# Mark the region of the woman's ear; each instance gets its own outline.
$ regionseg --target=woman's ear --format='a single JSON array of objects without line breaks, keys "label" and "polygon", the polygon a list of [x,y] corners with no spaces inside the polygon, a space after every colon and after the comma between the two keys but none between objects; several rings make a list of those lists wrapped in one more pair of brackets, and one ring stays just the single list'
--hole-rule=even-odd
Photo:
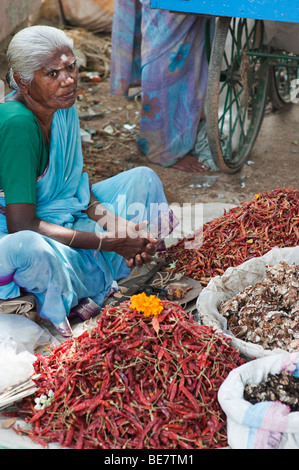
[{"label": "woman's ear", "polygon": [[24,80],[21,78],[19,74],[15,72],[13,75],[13,77],[18,86],[20,90],[23,94],[28,94],[28,84],[26,84]]}]

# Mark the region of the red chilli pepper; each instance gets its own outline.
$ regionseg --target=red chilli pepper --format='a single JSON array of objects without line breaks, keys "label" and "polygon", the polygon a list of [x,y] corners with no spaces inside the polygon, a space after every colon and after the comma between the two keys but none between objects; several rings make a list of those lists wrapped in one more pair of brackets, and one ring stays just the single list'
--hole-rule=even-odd
[{"label": "red chilli pepper", "polygon": [[177,304],[163,299],[164,309],[159,319],[159,335],[155,334],[151,317],[145,317],[129,307],[129,300],[114,308],[106,307],[93,328],[53,349],[47,357],[39,358],[34,364],[37,395],[47,394],[51,388],[54,392],[54,400],[40,412],[34,409],[34,395],[25,398],[19,405],[20,415],[33,424],[29,434],[25,429],[17,431],[28,435],[45,446],[50,442],[57,442],[63,447],[87,449],[187,449],[225,447],[227,443],[225,432],[225,417],[217,400],[217,391],[231,370],[245,362],[226,338],[209,327],[199,325]]}]

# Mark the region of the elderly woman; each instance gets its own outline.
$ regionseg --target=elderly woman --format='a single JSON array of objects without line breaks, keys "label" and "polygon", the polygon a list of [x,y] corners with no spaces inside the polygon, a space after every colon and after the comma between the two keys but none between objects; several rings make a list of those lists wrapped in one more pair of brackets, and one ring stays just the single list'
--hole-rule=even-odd
[{"label": "elderly woman", "polygon": [[[91,186],[86,173],[82,173],[83,163],[79,121],[75,106],[78,72],[72,41],[60,29],[44,26],[32,26],[21,31],[12,39],[7,52],[9,66],[8,81],[12,91],[0,105],[0,299],[14,298],[24,293],[34,293],[40,317],[51,321],[65,336],[71,334],[68,318],[73,308],[86,299],[91,299],[100,308],[116,281],[128,275],[132,267],[148,262],[156,252],[157,240],[163,237],[159,230],[164,227],[164,236],[170,234],[172,213],[166,201],[161,182],[153,171],[145,167],[136,168]],[[153,230],[150,235],[146,227],[149,221]]]}]

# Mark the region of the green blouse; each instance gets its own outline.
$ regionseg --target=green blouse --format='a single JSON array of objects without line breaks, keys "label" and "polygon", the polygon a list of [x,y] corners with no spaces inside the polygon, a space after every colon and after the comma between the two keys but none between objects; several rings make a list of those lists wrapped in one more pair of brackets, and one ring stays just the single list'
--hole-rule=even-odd
[{"label": "green blouse", "polygon": [[5,199],[5,204],[20,203],[36,203],[36,182],[38,177],[42,175],[48,163],[49,155],[49,151],[44,140],[43,135],[38,120],[34,115],[26,106],[19,102],[14,101],[11,101],[0,104],[0,190],[4,191]]}]

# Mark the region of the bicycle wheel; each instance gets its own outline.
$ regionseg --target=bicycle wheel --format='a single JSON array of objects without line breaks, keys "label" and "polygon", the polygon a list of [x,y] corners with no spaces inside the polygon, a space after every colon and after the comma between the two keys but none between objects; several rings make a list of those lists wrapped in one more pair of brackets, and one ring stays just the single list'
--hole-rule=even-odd
[{"label": "bicycle wheel", "polygon": [[[273,65],[270,70],[270,78],[269,95],[272,106],[273,111],[281,110],[289,107],[293,104],[292,101],[292,93],[293,83],[297,88],[299,82],[298,80],[299,76],[298,61],[293,61],[283,57],[278,60],[277,65]],[[281,52],[281,56],[286,53]],[[297,67],[295,66],[297,63]]]},{"label": "bicycle wheel", "polygon": [[212,156],[218,168],[225,172],[232,173],[238,171],[247,160],[257,137],[263,118],[269,87],[269,69],[266,57],[257,55],[259,51],[263,51],[263,26],[262,21],[220,17],[216,25],[209,66],[209,72],[206,97],[206,111],[207,133]]}]

